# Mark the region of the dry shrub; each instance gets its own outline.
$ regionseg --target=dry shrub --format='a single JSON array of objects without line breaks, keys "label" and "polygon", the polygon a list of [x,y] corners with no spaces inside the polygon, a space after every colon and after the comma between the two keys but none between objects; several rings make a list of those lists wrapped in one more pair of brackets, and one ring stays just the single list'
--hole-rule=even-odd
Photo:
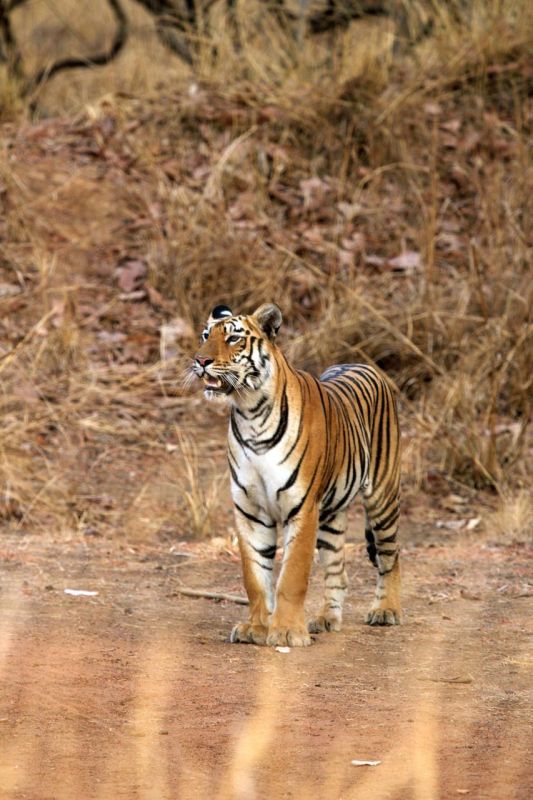
[{"label": "dry shrub", "polygon": [[227,477],[224,470],[217,474],[211,465],[207,470],[204,464],[202,469],[202,459],[192,438],[178,431],[178,456],[180,463],[180,475],[176,481],[173,490],[183,499],[185,523],[185,529],[196,537],[204,538],[208,535],[215,535],[217,528],[217,514],[220,503],[220,496],[227,482]]},{"label": "dry shrub", "polygon": [[486,520],[486,530],[489,537],[494,537],[499,542],[531,542],[533,529],[533,505],[529,491],[525,490],[521,490],[514,492],[505,492],[499,501],[498,507]]},{"label": "dry shrub", "polygon": [[25,105],[20,93],[20,87],[16,80],[7,75],[5,71],[0,71],[0,122],[7,122],[15,120],[24,112]]},{"label": "dry shrub", "polygon": [[239,234],[218,209],[200,205],[200,207],[187,209],[171,206],[169,230],[165,238],[152,245],[150,255],[150,270],[156,287],[174,299],[180,315],[188,319],[199,329],[212,307],[222,302],[231,302],[236,311],[244,308],[251,309],[260,304],[264,297],[278,298],[280,293],[278,286],[283,282],[283,265],[271,264],[266,250],[256,238]]},{"label": "dry shrub", "polygon": [[[224,301],[241,313],[269,300],[281,304],[285,320],[283,346],[298,365],[317,372],[335,361],[365,360],[382,368],[398,388],[405,428],[410,431],[408,489],[423,486],[430,470],[467,485],[505,491],[524,482],[531,448],[526,438],[531,388],[531,289],[527,213],[531,195],[528,185],[528,2],[496,2],[410,4],[398,38],[392,20],[363,21],[337,34],[304,41],[292,40],[254,2],[242,20],[242,51],[233,53],[223,18],[201,45],[201,60],[194,78],[163,67],[133,39],[131,57],[150,68],[134,99],[97,95],[127,86],[127,62],[77,75],[68,88],[59,76],[44,91],[42,111],[58,111],[91,101],[75,120],[43,120],[38,128],[6,128],[9,144],[0,156],[1,275],[20,295],[3,297],[2,400],[6,421],[1,464],[5,514],[18,521],[57,518],[77,526],[111,524],[134,530],[143,514],[155,534],[176,514],[187,528],[203,534],[214,524],[218,492],[209,488],[209,469],[191,450],[181,454],[182,471],[169,469],[168,486],[159,496],[155,471],[142,480],[129,478],[128,462],[159,464],[178,417],[192,416],[206,443],[222,441],[222,424],[206,431],[207,419],[176,385],[177,372],[196,345],[183,339],[174,373],[163,378],[157,361],[159,325],[175,316],[199,331],[212,306]],[[137,300],[119,298],[115,269],[129,259],[142,260],[148,273]],[[61,174],[60,184],[48,181],[55,167]],[[179,487],[173,500],[167,490],[172,482]],[[24,47],[33,48],[30,25]],[[430,15],[433,28],[420,36]],[[157,75],[162,84],[150,94]]]}]

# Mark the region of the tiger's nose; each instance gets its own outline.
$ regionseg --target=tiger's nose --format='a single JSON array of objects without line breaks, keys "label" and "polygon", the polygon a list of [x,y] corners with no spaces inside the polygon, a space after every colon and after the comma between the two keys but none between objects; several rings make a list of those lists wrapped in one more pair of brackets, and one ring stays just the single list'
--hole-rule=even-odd
[{"label": "tiger's nose", "polygon": [[214,362],[212,358],[201,357],[197,356],[196,361],[200,366],[204,368],[210,364]]}]

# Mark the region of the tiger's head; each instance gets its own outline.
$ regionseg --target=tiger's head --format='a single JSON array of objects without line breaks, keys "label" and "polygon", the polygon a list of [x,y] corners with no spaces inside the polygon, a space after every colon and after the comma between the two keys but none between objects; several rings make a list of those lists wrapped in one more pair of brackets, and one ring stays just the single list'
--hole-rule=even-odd
[{"label": "tiger's head", "polygon": [[235,395],[240,396],[259,389],[272,373],[272,357],[275,346],[274,341],[282,321],[282,313],[276,304],[263,304],[251,315],[235,315],[227,306],[219,305],[214,308],[201,335],[201,345],[193,360],[192,372],[204,383],[204,394],[207,399],[213,399]]}]

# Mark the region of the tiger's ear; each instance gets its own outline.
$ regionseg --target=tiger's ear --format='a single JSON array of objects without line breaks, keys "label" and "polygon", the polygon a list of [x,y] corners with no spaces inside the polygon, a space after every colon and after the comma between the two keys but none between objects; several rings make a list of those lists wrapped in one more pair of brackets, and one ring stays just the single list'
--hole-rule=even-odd
[{"label": "tiger's ear", "polygon": [[230,317],[233,315],[231,310],[228,306],[224,305],[217,305],[211,312],[209,319],[209,322],[215,322],[220,320],[226,317]]},{"label": "tiger's ear", "polygon": [[274,304],[263,304],[253,314],[260,328],[266,335],[272,342],[276,337],[282,322],[282,313],[279,307]]}]

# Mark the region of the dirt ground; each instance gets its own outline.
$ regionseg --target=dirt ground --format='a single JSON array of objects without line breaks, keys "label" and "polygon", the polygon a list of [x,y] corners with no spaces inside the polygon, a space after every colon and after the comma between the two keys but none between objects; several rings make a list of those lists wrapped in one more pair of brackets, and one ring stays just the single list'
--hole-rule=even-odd
[{"label": "dirt ground", "polygon": [[[2,541],[0,672],[0,797],[12,800],[48,800],[64,798],[285,798],[425,800],[466,796],[480,800],[524,799],[533,796],[533,778],[527,750],[530,744],[531,588],[526,546],[480,542],[474,533],[425,530],[410,522],[404,530],[404,626],[393,629],[370,628],[362,624],[364,609],[370,602],[374,578],[359,541],[349,546],[350,590],[343,633],[319,635],[311,648],[282,653],[262,647],[228,644],[228,632],[247,610],[231,602],[189,598],[177,593],[180,585],[241,594],[239,557],[229,544],[184,542],[135,545],[102,537],[75,536],[66,544],[62,538],[6,533]],[[321,587],[318,566],[314,571],[308,606],[319,602]],[[65,588],[96,591],[95,596],[70,596]],[[380,761],[376,766],[352,766],[353,759]]]}]

